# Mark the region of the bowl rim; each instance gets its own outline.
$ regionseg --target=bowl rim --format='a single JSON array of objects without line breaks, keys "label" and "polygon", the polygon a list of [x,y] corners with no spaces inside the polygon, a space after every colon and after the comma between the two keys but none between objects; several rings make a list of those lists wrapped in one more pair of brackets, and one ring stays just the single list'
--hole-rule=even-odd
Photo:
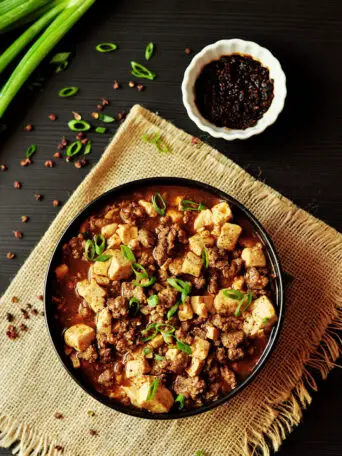
[{"label": "bowl rim", "polygon": [[[256,218],[243,204],[223,191],[205,183],[191,179],[174,177],[156,177],[135,180],[117,186],[101,194],[89,203],[73,218],[60,236],[54,249],[45,275],[44,294],[44,301],[45,321],[51,342],[58,357],[64,368],[73,380],[90,396],[113,410],[135,417],[154,420],[167,420],[180,419],[197,415],[211,410],[225,403],[248,385],[259,373],[276,346],[283,322],[285,301],[284,288],[284,283],[280,261],[273,244],[265,230]],[[198,188],[214,193],[220,198],[227,201],[240,210],[249,220],[257,231],[266,247],[269,259],[276,274],[276,290],[278,318],[277,325],[272,329],[269,340],[258,362],[249,376],[234,389],[224,396],[213,402],[193,409],[162,414],[154,414],[150,412],[125,406],[100,394],[81,380],[66,361],[66,356],[61,348],[61,336],[56,342],[57,336],[54,331],[54,325],[51,286],[55,264],[62,246],[69,238],[74,229],[80,226],[81,221],[102,206],[108,198],[120,196],[120,192],[126,192],[135,188],[159,185],[179,185]]]},{"label": "bowl rim", "polygon": [[[183,103],[189,117],[196,125],[198,128],[216,138],[222,138],[229,141],[237,139],[247,139],[250,137],[261,133],[276,121],[284,106],[287,93],[285,74],[278,59],[266,48],[253,41],[244,40],[239,38],[219,40],[202,48],[193,58],[185,70],[181,87]],[[265,66],[277,72],[277,77],[272,77],[279,83],[278,98],[278,107],[273,114],[264,125],[260,125],[260,122],[268,111],[261,117],[255,125],[244,130],[238,129],[229,129],[225,127],[218,127],[203,117],[197,108],[195,103],[193,90],[195,84],[190,85],[191,74],[197,70],[196,80],[203,65],[201,59],[221,46],[230,46],[235,45],[241,48],[248,46],[252,49],[247,53]],[[264,64],[261,58],[255,56],[254,54],[262,52],[272,61],[272,65],[268,65]],[[242,51],[234,51],[234,53],[248,54]],[[229,55],[233,52],[228,52],[220,55]],[[275,100],[275,96],[269,108],[270,109]]]}]

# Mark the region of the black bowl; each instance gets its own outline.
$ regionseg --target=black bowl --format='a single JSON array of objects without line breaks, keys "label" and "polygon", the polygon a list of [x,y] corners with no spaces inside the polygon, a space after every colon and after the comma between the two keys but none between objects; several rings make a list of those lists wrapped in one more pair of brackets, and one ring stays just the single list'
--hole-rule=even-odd
[{"label": "black bowl", "polygon": [[[119,186],[101,195],[92,202],[74,218],[62,235],[53,253],[46,277],[44,298],[46,322],[51,339],[60,360],[69,374],[83,390],[100,402],[117,411],[140,418],[165,420],[170,419],[177,419],[191,416],[208,411],[226,402],[249,384],[258,374],[273,350],[280,331],[283,318],[284,306],[284,291],[282,273],[279,259],[272,243],[265,230],[254,216],[239,202],[225,193],[206,184],[187,179],[167,177],[158,177],[138,180]],[[77,234],[82,221],[94,213],[101,207],[110,202],[124,192],[136,190],[158,184],[163,185],[181,185],[205,190],[217,195],[221,199],[230,203],[235,211],[243,215],[251,224],[260,237],[266,249],[270,265],[274,274],[274,303],[277,309],[278,319],[276,326],[272,329],[268,343],[256,366],[249,376],[233,390],[216,401],[194,409],[164,414],[155,414],[145,411],[128,407],[109,399],[92,389],[82,381],[82,377],[78,371],[71,368],[70,362],[64,352],[63,336],[55,323],[53,315],[54,311],[54,305],[52,301],[54,272],[58,262],[62,246],[73,236]]]}]

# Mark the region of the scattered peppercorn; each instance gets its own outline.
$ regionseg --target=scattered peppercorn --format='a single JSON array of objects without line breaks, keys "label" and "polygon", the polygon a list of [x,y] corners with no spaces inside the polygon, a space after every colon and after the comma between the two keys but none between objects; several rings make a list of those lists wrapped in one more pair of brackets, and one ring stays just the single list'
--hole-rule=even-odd
[{"label": "scattered peppercorn", "polygon": [[28,303],[27,302],[26,306],[29,310],[30,309],[32,308],[32,304]]},{"label": "scattered peppercorn", "polygon": [[62,157],[62,156],[61,152],[57,151],[53,156],[53,158],[57,159],[61,159]]},{"label": "scattered peppercorn", "polygon": [[62,414],[58,412],[57,411],[54,415],[55,418],[58,419],[63,419],[64,418],[63,414]]},{"label": "scattered peppercorn", "polygon": [[95,412],[91,410],[88,411],[88,416],[93,417],[95,416]]},{"label": "scattered peppercorn", "polygon": [[19,181],[15,181],[13,185],[15,189],[21,189],[22,186],[20,182]]},{"label": "scattered peppercorn", "polygon": [[137,88],[139,92],[143,91],[145,87],[143,84],[139,83],[138,85],[137,83]]},{"label": "scattered peppercorn", "polygon": [[193,51],[189,48],[185,48],[185,53],[188,55]]},{"label": "scattered peppercorn", "polygon": [[82,120],[82,116],[80,114],[76,112],[72,112],[73,114],[74,119],[80,121],[78,120]]},{"label": "scattered peppercorn", "polygon": [[28,319],[30,318],[29,315],[28,311],[25,309],[21,308],[20,311],[22,312],[24,319]]},{"label": "scattered peppercorn", "polygon": [[17,255],[12,252],[8,252],[7,254],[7,258],[10,259],[14,259],[16,256]]},{"label": "scattered peppercorn", "polygon": [[99,111],[102,111],[103,109],[103,105],[101,104],[97,104],[97,106],[96,106]]},{"label": "scattered peppercorn", "polygon": [[19,231],[13,231],[13,233],[15,237],[15,238],[20,239],[23,237],[23,233]]},{"label": "scattered peppercorn", "polygon": [[19,302],[19,298],[15,296],[14,295],[11,299],[11,302],[14,303],[18,303]]},{"label": "scattered peppercorn", "polygon": [[65,158],[65,161],[69,163],[70,161],[71,163],[72,158],[68,156]]},{"label": "scattered peppercorn", "polygon": [[84,134],[83,132],[79,132],[78,134],[77,132],[76,139],[79,140],[83,139],[85,135]]},{"label": "scattered peppercorn", "polygon": [[40,314],[41,316],[45,316],[45,315],[44,311],[41,311]]},{"label": "scattered peppercorn", "polygon": [[90,429],[89,432],[90,435],[93,436],[98,436],[98,432],[96,430]]},{"label": "scattered peppercorn", "polygon": [[109,103],[110,103],[108,99],[102,99],[102,105],[105,106],[109,105]]},{"label": "scattered peppercorn", "polygon": [[120,112],[118,115],[118,119],[120,120],[124,120],[125,119],[127,115],[126,112]]},{"label": "scattered peppercorn", "polygon": [[20,330],[23,331],[27,331],[28,329],[28,327],[23,323],[21,323],[20,326]]},{"label": "scattered peppercorn", "polygon": [[78,169],[79,169],[87,165],[88,163],[89,162],[85,159],[83,159],[76,161],[74,164],[74,166]]},{"label": "scattered peppercorn", "polygon": [[60,150],[65,148],[68,144],[68,140],[63,136],[60,143],[59,142],[58,149]]},{"label": "scattered peppercorn", "polygon": [[16,339],[18,336],[17,328],[13,325],[9,325],[6,332],[6,335],[12,340]]},{"label": "scattered peppercorn", "polygon": [[31,310],[31,314],[34,316],[37,316],[38,314],[38,310],[34,308]]},{"label": "scattered peppercorn", "polygon": [[21,216],[21,219],[22,223],[27,223],[29,221],[29,217],[27,216]]},{"label": "scattered peppercorn", "polygon": [[33,130],[33,125],[29,124],[27,124],[24,128],[25,131],[29,132]]},{"label": "scattered peppercorn", "polygon": [[7,171],[8,169],[8,168],[5,164],[1,164],[0,169],[2,171]]},{"label": "scattered peppercorn", "polygon": [[194,144],[199,144],[200,143],[200,139],[196,137],[192,137],[191,143]]},{"label": "scattered peppercorn", "polygon": [[55,447],[56,451],[59,451],[63,453],[64,451],[64,447],[60,446],[61,445],[56,445]]},{"label": "scattered peppercorn", "polygon": [[37,298],[38,300],[43,301],[44,299],[43,295],[38,295]]},{"label": "scattered peppercorn", "polygon": [[59,200],[53,200],[52,205],[55,207],[61,206],[59,205],[61,204]]},{"label": "scattered peppercorn", "polygon": [[15,318],[14,315],[8,312],[6,314],[6,318],[8,322],[13,322]]},{"label": "scattered peppercorn", "polygon": [[99,117],[99,113],[95,112],[92,112],[91,115],[94,119],[98,119]]},{"label": "scattered peppercorn", "polygon": [[51,114],[48,116],[50,120],[55,121],[57,118],[58,117],[54,114]]},{"label": "scattered peppercorn", "polygon": [[135,86],[135,85],[134,81],[129,81],[129,84],[128,84],[130,88],[136,87]]},{"label": "scattered peppercorn", "polygon": [[114,80],[113,89],[115,89],[115,90],[120,88],[120,85],[118,81],[116,80]]},{"label": "scattered peppercorn", "polygon": [[54,167],[55,163],[51,160],[49,160],[45,161],[45,164],[44,164],[46,168],[50,168]]},{"label": "scattered peppercorn", "polygon": [[85,138],[81,140],[81,143],[84,145],[88,143],[89,139],[87,138]]},{"label": "scattered peppercorn", "polygon": [[32,164],[32,162],[29,158],[25,158],[27,159],[24,159],[20,161],[20,165],[23,167],[25,167]]},{"label": "scattered peppercorn", "polygon": [[41,194],[36,194],[34,195],[36,200],[39,201],[41,201],[43,197]]}]

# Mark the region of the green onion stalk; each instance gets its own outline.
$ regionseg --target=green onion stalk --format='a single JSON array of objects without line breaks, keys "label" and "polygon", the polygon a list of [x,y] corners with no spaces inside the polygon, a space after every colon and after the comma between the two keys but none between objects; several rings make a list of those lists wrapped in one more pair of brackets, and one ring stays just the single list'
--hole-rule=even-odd
[{"label": "green onion stalk", "polygon": [[[56,12],[57,16],[44,32],[30,48],[21,60],[0,92],[0,118],[2,117],[8,106],[22,86],[37,67],[55,46],[83,15],[95,2],[95,0],[69,0],[64,6],[66,7],[58,14],[59,7],[65,3],[54,6],[58,10],[53,13],[50,11],[49,19],[44,18],[49,23]],[[18,48],[22,49],[31,39],[31,34],[38,33],[31,27],[23,34],[27,33],[23,40],[18,43],[17,39]],[[26,0],[25,4],[37,5],[42,6],[47,1],[37,0]],[[12,47],[11,51],[7,50],[7,59],[12,59],[18,52]],[[9,25],[10,23],[7,16],[6,20],[0,19],[0,31],[5,25]],[[18,11],[19,6],[13,10],[17,11],[20,18],[23,17],[22,10]],[[4,59],[0,64],[5,67],[8,63]],[[27,32],[31,29],[30,33]]]}]

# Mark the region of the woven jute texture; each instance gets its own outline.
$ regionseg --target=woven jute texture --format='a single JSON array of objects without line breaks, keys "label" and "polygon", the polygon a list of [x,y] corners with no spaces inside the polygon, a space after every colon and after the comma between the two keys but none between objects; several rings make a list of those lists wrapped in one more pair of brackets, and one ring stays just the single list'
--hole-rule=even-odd
[{"label": "woven jute texture", "polygon": [[[68,201],[9,287],[1,302],[0,361],[0,446],[8,447],[15,442],[14,452],[23,456],[69,455],[92,456],[193,456],[200,448],[210,456],[237,456],[253,454],[257,449],[265,456],[278,449],[282,441],[295,425],[300,422],[302,409],[310,402],[310,391],[316,388],[313,373],[317,372],[325,378],[342,348],[336,331],[342,327],[341,302],[342,235],[299,208],[263,183],[256,180],[227,158],[203,143],[192,145],[192,137],[139,106],[134,107],[98,163]],[[20,320],[20,308],[27,303],[42,307],[36,296],[42,293],[45,273],[55,244],[71,219],[88,203],[106,190],[128,181],[151,176],[174,176],[187,177],[208,183],[227,192],[249,208],[264,226],[274,242],[284,269],[295,278],[288,288],[285,319],[277,347],[258,377],[244,390],[227,403],[210,412],[183,420],[163,421],[144,420],[123,415],[109,409],[89,397],[75,384],[62,367],[51,345],[43,317],[32,317],[28,322],[30,329],[13,342],[5,336],[7,324],[4,317],[8,311],[17,315],[17,325]],[[153,145],[141,141],[142,134],[160,132],[170,150],[169,154],[159,153]],[[55,412],[63,413],[64,419],[59,420],[54,417]],[[89,429],[97,430],[98,436],[89,435]],[[11,302],[12,295],[21,300],[16,304]],[[95,417],[88,417],[88,410],[95,411]]]}]

